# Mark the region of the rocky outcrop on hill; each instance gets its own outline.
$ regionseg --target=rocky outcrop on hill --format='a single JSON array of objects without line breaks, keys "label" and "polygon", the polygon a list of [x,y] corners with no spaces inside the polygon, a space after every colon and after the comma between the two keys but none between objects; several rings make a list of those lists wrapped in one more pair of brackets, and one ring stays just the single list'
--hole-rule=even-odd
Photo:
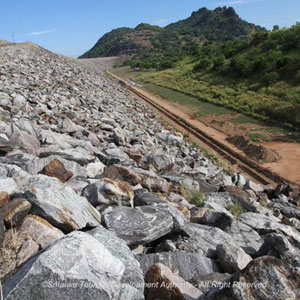
[{"label": "rocky outcrop on hill", "polygon": [[[10,45],[0,48],[0,245],[2,247],[0,261],[0,278],[3,282],[4,299],[105,299],[109,300],[176,299],[279,299],[299,296],[297,267],[300,250],[299,188],[281,184],[276,189],[256,184],[241,174],[230,175],[205,157],[201,151],[195,148],[173,129],[161,123],[150,108],[133,97],[119,84],[104,75],[100,68],[101,62],[68,59],[32,45]],[[250,282],[263,281],[267,285],[258,291]],[[245,286],[233,282],[250,283]],[[277,281],[280,288],[272,288]]]}]

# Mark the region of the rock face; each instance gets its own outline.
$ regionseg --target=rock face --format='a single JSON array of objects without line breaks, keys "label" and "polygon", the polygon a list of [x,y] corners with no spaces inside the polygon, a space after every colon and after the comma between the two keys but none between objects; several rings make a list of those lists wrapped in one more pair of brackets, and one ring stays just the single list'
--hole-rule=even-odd
[{"label": "rock face", "polygon": [[44,175],[38,175],[30,178],[30,180],[25,183],[24,187],[28,188],[32,190],[30,193],[27,193],[28,200],[33,206],[33,212],[45,219],[55,226],[66,231],[70,231],[87,227],[94,227],[99,225],[101,221],[100,213],[90,205],[86,199],[76,194],[71,188],[63,186],[56,178],[51,178]]},{"label": "rock face", "polygon": [[132,245],[145,244],[155,240],[171,232],[173,227],[173,221],[172,216],[156,209],[150,206],[144,206],[136,208],[120,207],[110,207],[103,212],[103,217],[105,225],[108,229],[115,232],[119,238],[125,240],[128,245]]},{"label": "rock face", "polygon": [[182,278],[175,274],[167,267],[162,264],[155,264],[148,270],[145,276],[145,283],[150,287],[146,289],[147,296],[147,300],[164,299],[197,299],[202,293],[192,285],[182,279]]},{"label": "rock face", "polygon": [[29,260],[3,287],[4,299],[8,300],[12,299],[16,300],[21,299],[56,299],[60,298],[67,299],[119,299],[121,288],[121,281],[125,268],[124,263],[116,257],[102,244],[96,239],[90,235],[80,232],[74,232],[53,244],[50,248]]}]

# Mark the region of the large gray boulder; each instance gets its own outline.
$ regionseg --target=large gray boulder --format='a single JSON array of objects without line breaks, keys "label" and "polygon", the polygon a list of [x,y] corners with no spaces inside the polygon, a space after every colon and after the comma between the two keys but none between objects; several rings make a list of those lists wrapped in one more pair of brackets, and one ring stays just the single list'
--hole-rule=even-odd
[{"label": "large gray boulder", "polygon": [[145,254],[141,255],[137,255],[137,259],[138,259],[141,265],[144,275],[148,271],[153,264],[161,263],[173,270],[178,270],[179,274],[178,275],[188,282],[195,282],[199,276],[210,274],[216,272],[220,272],[221,270],[215,261],[204,256],[200,255],[196,253],[189,253],[182,251],[176,251],[174,252],[168,252]]},{"label": "large gray boulder", "polygon": [[119,298],[122,286],[121,282],[125,269],[125,265],[119,258],[115,257],[107,247],[91,235],[81,232],[73,232],[62,239],[56,242],[44,251],[32,258],[13,276],[4,283],[3,290],[5,300],[32,299],[46,299],[50,300],[63,299],[95,299],[93,300],[101,299],[114,300]]},{"label": "large gray boulder", "polygon": [[300,232],[293,228],[293,227],[279,223],[279,219],[277,219],[274,217],[269,217],[265,215],[258,213],[247,212],[239,216],[239,221],[240,221],[249,226],[257,231],[261,234],[264,234],[278,231],[281,232],[300,247]]},{"label": "large gray boulder", "polygon": [[240,271],[244,269],[252,259],[249,255],[244,252],[241,248],[234,245],[224,244],[218,244],[216,250],[217,250],[217,254],[219,261],[219,263],[224,271],[231,274]]},{"label": "large gray boulder", "polygon": [[263,240],[257,232],[249,226],[239,221],[234,221],[231,225],[231,226],[226,228],[225,231],[227,233],[231,236],[231,238],[236,245],[242,248],[245,252],[251,256],[255,256],[258,251],[262,245],[264,241]]},{"label": "large gray boulder", "polygon": [[122,283],[130,285],[135,286],[143,293],[143,288],[144,278],[142,270],[139,263],[134,256],[132,252],[125,242],[116,236],[114,232],[108,230],[101,226],[95,228],[87,232],[87,233],[91,235],[95,238],[107,248],[112,254],[123,262],[125,266],[125,270],[121,280]]},{"label": "large gray boulder", "polygon": [[25,197],[32,205],[32,212],[35,214],[40,216],[48,221],[53,225],[65,231],[70,231],[80,229],[86,227],[95,227],[99,225],[101,221],[101,217],[98,211],[84,198],[76,194],[73,189],[64,185],[56,178],[50,177],[43,175],[35,175],[25,182],[22,188],[25,190],[32,190],[25,193]]},{"label": "large gray boulder", "polygon": [[109,207],[102,214],[105,225],[108,229],[115,232],[119,238],[123,239],[129,245],[133,245],[146,244],[159,238],[171,232],[173,228],[173,221],[172,216],[153,207],[149,206],[145,206],[134,208],[124,207]]},{"label": "large gray boulder", "polygon": [[234,243],[231,238],[229,234],[226,233],[220,229],[216,227],[212,227],[205,225],[195,224],[191,223],[186,226],[184,231],[190,236],[188,237],[183,237],[178,239],[176,243],[177,248],[184,251],[191,252],[195,252],[210,258],[216,258],[217,256],[216,252],[216,248],[218,244],[229,243]]}]

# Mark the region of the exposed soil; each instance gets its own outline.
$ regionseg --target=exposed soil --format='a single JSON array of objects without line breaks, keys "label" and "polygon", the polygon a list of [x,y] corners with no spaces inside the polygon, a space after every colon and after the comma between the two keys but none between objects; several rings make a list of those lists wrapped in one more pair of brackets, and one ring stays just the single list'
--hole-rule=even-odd
[{"label": "exposed soil", "polygon": [[[237,124],[230,123],[230,127],[234,126],[230,133],[228,130],[224,130],[225,126],[223,124],[223,131],[216,126],[212,126],[211,123],[216,124],[220,119],[223,120],[224,115],[213,115],[195,118],[195,113],[192,107],[181,105],[177,103],[175,104],[172,102],[152,94],[145,90],[140,90],[153,101],[169,110],[171,112],[187,120],[187,121],[221,142],[225,145],[232,148],[235,152],[246,155],[242,150],[230,143],[227,139],[234,131],[234,136],[241,131],[246,132],[250,130],[257,129],[260,125],[251,123]],[[300,143],[278,142],[260,142],[259,145],[265,147],[264,156],[261,162],[263,166],[292,182],[300,184]],[[270,139],[278,137],[277,133],[275,136],[270,135]],[[232,115],[226,115],[228,119],[232,119]],[[216,156],[220,158],[218,154],[212,151]],[[212,122],[207,122],[209,118]],[[237,166],[233,166],[233,171]]]},{"label": "exposed soil", "polygon": [[249,157],[261,163],[271,163],[279,161],[280,157],[278,153],[276,151],[253,142],[249,139],[242,135],[237,135],[235,136],[230,136],[227,138],[227,142],[228,141],[240,149]]}]

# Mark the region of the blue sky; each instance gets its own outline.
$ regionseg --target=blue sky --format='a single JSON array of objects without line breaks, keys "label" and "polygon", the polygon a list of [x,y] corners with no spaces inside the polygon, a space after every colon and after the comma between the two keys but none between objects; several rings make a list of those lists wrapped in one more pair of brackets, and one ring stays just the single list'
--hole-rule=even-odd
[{"label": "blue sky", "polygon": [[12,41],[14,37],[16,42],[30,41],[35,42],[52,51],[71,56],[78,56],[93,46],[104,33],[121,26],[133,27],[142,22],[164,26],[169,23],[188,17],[192,12],[204,6],[211,9],[221,6],[232,6],[242,18],[270,29],[275,23],[282,27],[288,27],[300,20],[300,0],[294,0],[177,0],[93,0],[9,0],[0,0],[0,9],[1,13],[0,24],[0,39]]}]

